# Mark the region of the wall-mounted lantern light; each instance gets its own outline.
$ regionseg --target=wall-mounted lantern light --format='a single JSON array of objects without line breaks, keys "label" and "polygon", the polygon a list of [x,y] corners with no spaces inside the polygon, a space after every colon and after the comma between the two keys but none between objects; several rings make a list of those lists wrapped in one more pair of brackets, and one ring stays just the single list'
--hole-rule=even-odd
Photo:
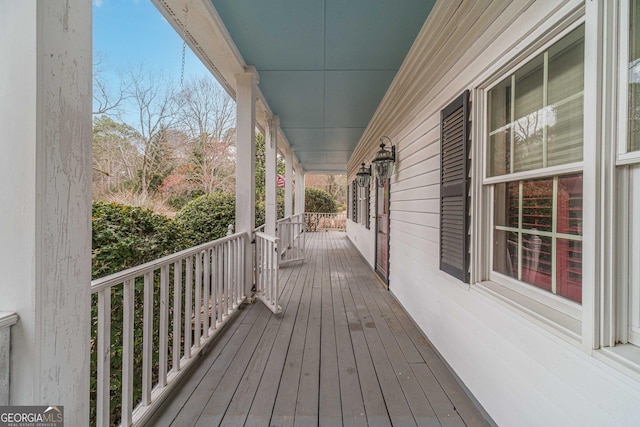
[{"label": "wall-mounted lantern light", "polygon": [[[379,186],[385,180],[390,178],[393,173],[393,170],[395,162],[395,147],[387,136],[380,137],[381,144],[380,145],[381,149],[377,153],[375,157],[372,161],[375,169],[377,181]],[[389,142],[392,150],[386,150],[384,139],[386,138]]]},{"label": "wall-mounted lantern light", "polygon": [[371,176],[371,167],[365,167],[365,163],[363,162],[361,167],[357,173],[356,176],[356,182],[359,187],[365,188],[369,186],[369,184]]}]

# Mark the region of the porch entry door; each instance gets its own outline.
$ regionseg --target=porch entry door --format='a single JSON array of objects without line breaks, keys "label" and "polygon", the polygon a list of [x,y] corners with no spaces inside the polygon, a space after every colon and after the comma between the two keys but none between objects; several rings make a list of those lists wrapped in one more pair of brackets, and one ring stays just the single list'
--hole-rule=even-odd
[{"label": "porch entry door", "polygon": [[381,185],[376,185],[377,190],[376,195],[376,260],[375,271],[388,286],[389,264],[389,179],[382,181]]}]

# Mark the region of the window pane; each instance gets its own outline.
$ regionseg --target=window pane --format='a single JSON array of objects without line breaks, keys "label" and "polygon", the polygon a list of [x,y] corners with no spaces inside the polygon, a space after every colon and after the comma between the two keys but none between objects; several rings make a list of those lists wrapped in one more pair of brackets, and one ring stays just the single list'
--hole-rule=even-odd
[{"label": "window pane", "polygon": [[544,56],[540,55],[515,73],[515,112],[514,135],[514,172],[536,169],[542,167],[543,155],[542,148],[544,120],[543,101]]},{"label": "window pane", "polygon": [[552,237],[545,237],[523,233],[522,262],[522,281],[538,287],[548,291],[552,290]]},{"label": "window pane", "polygon": [[571,175],[573,176],[560,177],[558,180],[557,220],[557,233],[582,235],[582,210],[583,188],[582,175]]},{"label": "window pane", "polygon": [[489,137],[489,151],[488,155],[489,161],[489,176],[495,176],[510,173],[510,160],[511,156],[510,135],[510,129],[499,131]]},{"label": "window pane", "polygon": [[552,231],[553,199],[553,178],[540,179],[524,181],[523,186],[523,201],[522,228],[541,231]]},{"label": "window pane", "polygon": [[580,303],[582,298],[582,242],[563,239],[557,239],[556,248],[556,256],[557,294]]},{"label": "window pane", "polygon": [[580,161],[583,159],[583,96],[565,103],[549,107],[547,139],[548,137],[548,166],[560,165]]},{"label": "window pane", "polygon": [[544,111],[540,110],[519,119],[514,123],[514,165],[513,172],[517,172],[537,169],[543,167],[543,130],[544,124],[543,117]]},{"label": "window pane", "polygon": [[584,77],[584,28],[582,25],[549,49],[548,76],[548,96],[549,112],[547,116],[548,154],[548,165],[551,166],[581,161],[583,157],[583,99]]},{"label": "window pane", "polygon": [[543,108],[543,88],[544,66],[544,59],[543,55],[539,55],[515,73],[515,120],[525,117]]},{"label": "window pane", "polygon": [[513,228],[518,228],[519,200],[519,182],[509,182],[495,185],[494,206],[494,224],[497,226],[505,226]]},{"label": "window pane", "polygon": [[491,120],[490,125],[490,131],[496,130],[506,125],[511,122],[511,77],[508,77],[492,89],[489,93],[488,101]]},{"label": "window pane", "polygon": [[569,34],[549,49],[548,70],[548,104],[553,104],[560,103],[575,95],[583,93],[584,83],[584,26],[581,26]]},{"label": "window pane", "polygon": [[629,150],[631,151],[640,150],[640,39],[640,33],[639,29],[640,23],[640,0],[632,0],[630,7],[630,17],[629,26],[630,30],[629,39],[629,73],[628,77],[629,81],[628,118]]},{"label": "window pane", "polygon": [[518,275],[518,233],[495,230],[494,233],[494,243],[493,270],[517,279]]}]

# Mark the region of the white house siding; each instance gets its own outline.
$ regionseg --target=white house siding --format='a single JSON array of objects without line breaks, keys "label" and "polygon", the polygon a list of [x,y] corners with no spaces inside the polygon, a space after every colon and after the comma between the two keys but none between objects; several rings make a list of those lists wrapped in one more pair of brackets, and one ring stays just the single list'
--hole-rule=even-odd
[{"label": "white house siding", "polygon": [[[389,136],[398,148],[396,171],[391,181],[390,238],[390,288],[447,362],[497,424],[507,426],[588,426],[637,425],[640,418],[640,383],[558,335],[523,313],[509,308],[494,297],[462,283],[439,270],[439,122],[441,109],[467,89],[472,91],[498,67],[515,58],[528,44],[521,40],[543,35],[556,25],[560,17],[582,12],[585,2],[552,0],[538,1],[463,1],[440,0],[435,7],[349,162],[349,179],[353,178],[360,163],[373,159],[380,135]],[[369,230],[349,220],[347,234],[369,262],[374,263],[375,221]],[[475,112],[472,95],[471,118]],[[472,146],[483,142],[472,139]],[[372,191],[372,213],[375,207]]]},{"label": "white house siding", "polygon": [[371,225],[370,229],[366,228],[365,224],[357,223],[351,220],[347,220],[346,231],[352,242],[372,268],[375,266],[375,236],[373,232],[375,224],[375,194],[373,184],[372,186],[370,207]]}]

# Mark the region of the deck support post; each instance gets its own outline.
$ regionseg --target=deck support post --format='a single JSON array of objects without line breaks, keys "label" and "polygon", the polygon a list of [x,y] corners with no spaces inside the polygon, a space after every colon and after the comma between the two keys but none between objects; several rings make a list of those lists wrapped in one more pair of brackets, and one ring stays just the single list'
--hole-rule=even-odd
[{"label": "deck support post", "polygon": [[296,176],[295,199],[295,215],[300,214],[305,212],[305,175],[303,170],[301,166],[296,167]]},{"label": "deck support post", "polygon": [[279,116],[275,116],[268,121],[267,132],[265,143],[265,190],[266,195],[265,208],[265,233],[271,236],[276,236],[277,206],[276,187],[277,189],[277,146],[278,140]]},{"label": "deck support post", "polygon": [[[246,232],[251,234],[255,228],[255,157],[256,153],[255,140],[256,106],[257,85],[260,77],[254,67],[248,66],[245,73],[236,75],[237,85],[236,102],[237,108],[236,141],[236,205],[235,209],[236,217],[236,232]],[[244,287],[245,295],[250,295],[250,291],[253,285],[253,260],[251,244],[251,239],[247,239],[245,251],[245,282]]]},{"label": "deck support post", "polygon": [[3,151],[0,157],[0,179],[3,183],[3,207],[0,211],[2,234],[0,241],[0,257],[3,261],[3,274],[0,283],[0,311],[17,312],[19,319],[12,329],[9,405],[63,405],[65,426],[89,426],[90,326],[92,143],[91,111],[92,105],[92,2],[84,0],[4,1],[0,16],[0,56],[3,62],[0,71],[0,126],[3,130]]},{"label": "deck support post", "polygon": [[293,167],[293,151],[290,147],[285,153],[285,188],[284,211],[284,217],[287,218],[293,215],[293,210]]}]

